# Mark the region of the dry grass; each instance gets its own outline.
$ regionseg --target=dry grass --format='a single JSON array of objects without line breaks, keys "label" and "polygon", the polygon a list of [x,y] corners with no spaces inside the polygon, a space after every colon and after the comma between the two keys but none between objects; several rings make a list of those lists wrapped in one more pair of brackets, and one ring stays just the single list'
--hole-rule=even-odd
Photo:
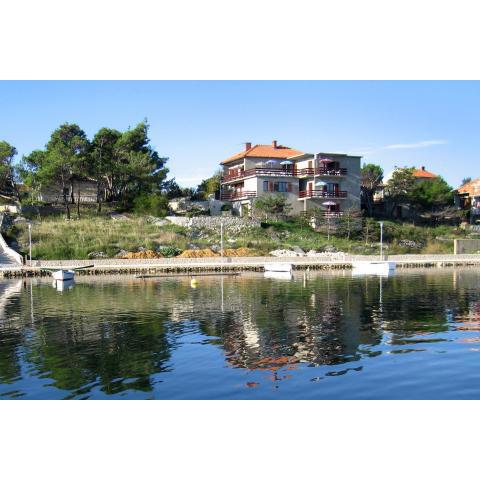
[{"label": "dry grass", "polygon": [[[186,237],[174,226],[158,227],[140,218],[132,218],[128,220],[113,220],[109,218],[97,218],[91,220],[85,219],[68,221],[56,219],[48,219],[34,224],[32,229],[33,257],[39,259],[87,259],[90,252],[103,252],[110,257],[115,256],[120,250],[135,251],[142,247],[149,250],[154,250],[161,246],[174,246],[182,249],[186,248]],[[28,231],[24,225],[19,225],[16,234],[19,241],[21,250],[26,253],[28,249]]]}]

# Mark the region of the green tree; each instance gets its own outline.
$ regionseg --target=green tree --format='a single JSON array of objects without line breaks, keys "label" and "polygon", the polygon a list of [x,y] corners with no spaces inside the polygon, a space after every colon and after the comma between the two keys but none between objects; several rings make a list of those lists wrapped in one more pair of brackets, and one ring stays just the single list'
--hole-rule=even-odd
[{"label": "green tree", "polygon": [[472,181],[472,178],[471,177],[467,177],[463,179],[461,183],[461,186],[463,186]]},{"label": "green tree", "polygon": [[17,186],[15,179],[15,170],[13,164],[13,160],[17,153],[17,149],[5,141],[0,141],[0,195],[8,199],[14,196],[18,199],[19,197]]},{"label": "green tree", "polygon": [[375,192],[381,184],[383,180],[383,176],[384,172],[382,168],[378,165],[372,164],[364,164],[361,170],[361,191],[364,202],[367,208],[368,215],[372,217],[373,209],[373,197]]},{"label": "green tree", "polygon": [[380,227],[378,222],[371,218],[365,218],[363,229],[363,237],[365,241],[365,246],[372,242],[377,242],[380,237]]},{"label": "green tree", "polygon": [[214,173],[214,175],[204,180],[199,184],[197,188],[196,197],[203,200],[207,199],[209,195],[213,194],[217,198],[220,192],[221,179],[224,172],[220,169]]},{"label": "green tree", "polygon": [[102,201],[105,199],[107,190],[111,192],[113,189],[113,185],[116,172],[116,153],[115,149],[118,141],[122,136],[121,132],[114,129],[102,128],[95,135],[91,144],[90,154],[89,171],[85,172],[95,180],[97,184],[97,211],[100,212]]},{"label": "green tree", "polygon": [[392,203],[392,213],[399,204],[410,201],[416,184],[415,177],[413,176],[414,168],[408,168],[399,168],[395,170],[386,185],[386,192]]},{"label": "green tree", "polygon": [[286,215],[291,211],[291,207],[288,205],[286,196],[280,193],[270,194],[272,193],[268,193],[260,196],[254,201],[254,213],[258,214],[266,219],[277,219],[281,216]]},{"label": "green tree", "polygon": [[348,239],[350,239],[352,235],[361,231],[363,226],[362,217],[362,212],[355,208],[349,208],[344,211],[343,215],[338,218],[338,233],[344,236]]},{"label": "green tree", "polygon": [[84,132],[78,125],[65,123],[53,132],[49,141],[44,151],[38,150],[33,152],[22,160],[21,172],[27,183],[34,186],[38,189],[47,186],[60,187],[67,218],[70,219],[70,213],[69,202],[73,202],[73,186],[75,179],[79,177],[85,169],[88,159],[89,142]]},{"label": "green tree", "polygon": [[436,177],[436,178],[418,183],[414,187],[411,194],[412,203],[416,205],[421,209],[428,210],[433,210],[453,204],[454,195],[452,189],[442,177]]},{"label": "green tree", "polygon": [[20,163],[17,168],[18,175],[28,189],[32,200],[40,191],[41,185],[39,172],[45,163],[46,152],[41,150],[34,150],[28,155],[24,155]]},{"label": "green tree", "polygon": [[121,137],[115,142],[113,170],[109,175],[110,181],[108,185],[110,198],[122,200],[127,204],[133,200],[136,196],[146,192],[160,193],[168,172],[165,164],[168,159],[160,156],[152,147],[148,135],[149,124],[142,122],[132,129],[122,133]]},{"label": "green tree", "polygon": [[134,212],[141,214],[147,214],[156,216],[161,217],[165,217],[168,213],[169,208],[168,205],[168,199],[165,194],[153,193],[142,193],[136,197],[133,201],[134,207]]},{"label": "green tree", "polygon": [[183,196],[183,190],[178,184],[175,179],[176,178],[173,178],[169,180],[164,182],[163,187],[163,192],[167,197],[169,199],[177,198]]}]

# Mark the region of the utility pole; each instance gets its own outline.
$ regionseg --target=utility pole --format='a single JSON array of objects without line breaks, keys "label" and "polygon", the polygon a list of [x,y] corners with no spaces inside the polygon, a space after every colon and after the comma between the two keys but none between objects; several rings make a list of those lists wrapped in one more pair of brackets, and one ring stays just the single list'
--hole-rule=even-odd
[{"label": "utility pole", "polygon": [[28,224],[29,236],[29,252],[30,262],[30,266],[32,266],[32,244],[31,227],[31,223]]},{"label": "utility pole", "polygon": [[220,226],[221,244],[221,256],[223,262],[224,250],[223,231],[223,222],[221,222]]},{"label": "utility pole", "polygon": [[383,222],[380,222],[380,260],[384,261],[383,260]]}]

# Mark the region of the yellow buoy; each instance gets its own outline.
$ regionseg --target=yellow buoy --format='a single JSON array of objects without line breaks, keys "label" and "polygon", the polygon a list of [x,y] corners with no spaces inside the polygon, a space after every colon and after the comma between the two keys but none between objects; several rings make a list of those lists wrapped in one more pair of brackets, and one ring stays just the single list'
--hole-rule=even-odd
[{"label": "yellow buoy", "polygon": [[191,286],[192,288],[196,288],[198,283],[198,281],[194,278],[192,278],[191,281]]}]

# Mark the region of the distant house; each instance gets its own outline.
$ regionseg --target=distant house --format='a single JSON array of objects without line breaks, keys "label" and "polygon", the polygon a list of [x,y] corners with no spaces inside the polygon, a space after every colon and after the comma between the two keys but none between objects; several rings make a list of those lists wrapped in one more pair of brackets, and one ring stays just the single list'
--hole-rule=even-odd
[{"label": "distant house", "polygon": [[[408,219],[413,217],[414,213],[408,203],[403,203],[405,204],[395,206],[395,208],[392,213],[392,204],[388,197],[388,191],[386,187],[388,183],[398,169],[396,166],[394,170],[384,177],[383,183],[378,188],[374,195],[374,213],[380,216],[392,216],[399,219]],[[416,183],[421,183],[431,181],[439,177],[438,175],[427,170],[425,166],[419,168],[414,167],[413,173]]]},{"label": "distant house", "polygon": [[[97,202],[97,184],[95,181],[87,180],[75,180],[73,187],[73,196],[74,202],[78,202],[78,195],[80,191],[80,203],[93,203]],[[56,204],[63,203],[63,193],[61,185],[53,185],[55,186],[42,187],[38,193],[37,200],[51,204]],[[72,197],[72,188],[70,185],[64,188],[67,200],[71,201]]]},{"label": "distant house", "polygon": [[470,219],[471,223],[476,223],[480,218],[480,177],[463,185],[456,190],[455,195],[455,204],[457,208],[466,209],[470,209]]},{"label": "distant house", "polygon": [[360,208],[360,157],[337,153],[307,153],[279,144],[275,140],[269,145],[253,145],[248,141],[243,151],[221,162],[223,169],[223,176],[221,182],[221,200],[231,203],[233,212],[241,215],[250,213],[255,199],[262,195],[279,192],[285,196],[293,214],[297,214],[315,208],[321,209],[326,216],[341,216],[347,209]]}]

